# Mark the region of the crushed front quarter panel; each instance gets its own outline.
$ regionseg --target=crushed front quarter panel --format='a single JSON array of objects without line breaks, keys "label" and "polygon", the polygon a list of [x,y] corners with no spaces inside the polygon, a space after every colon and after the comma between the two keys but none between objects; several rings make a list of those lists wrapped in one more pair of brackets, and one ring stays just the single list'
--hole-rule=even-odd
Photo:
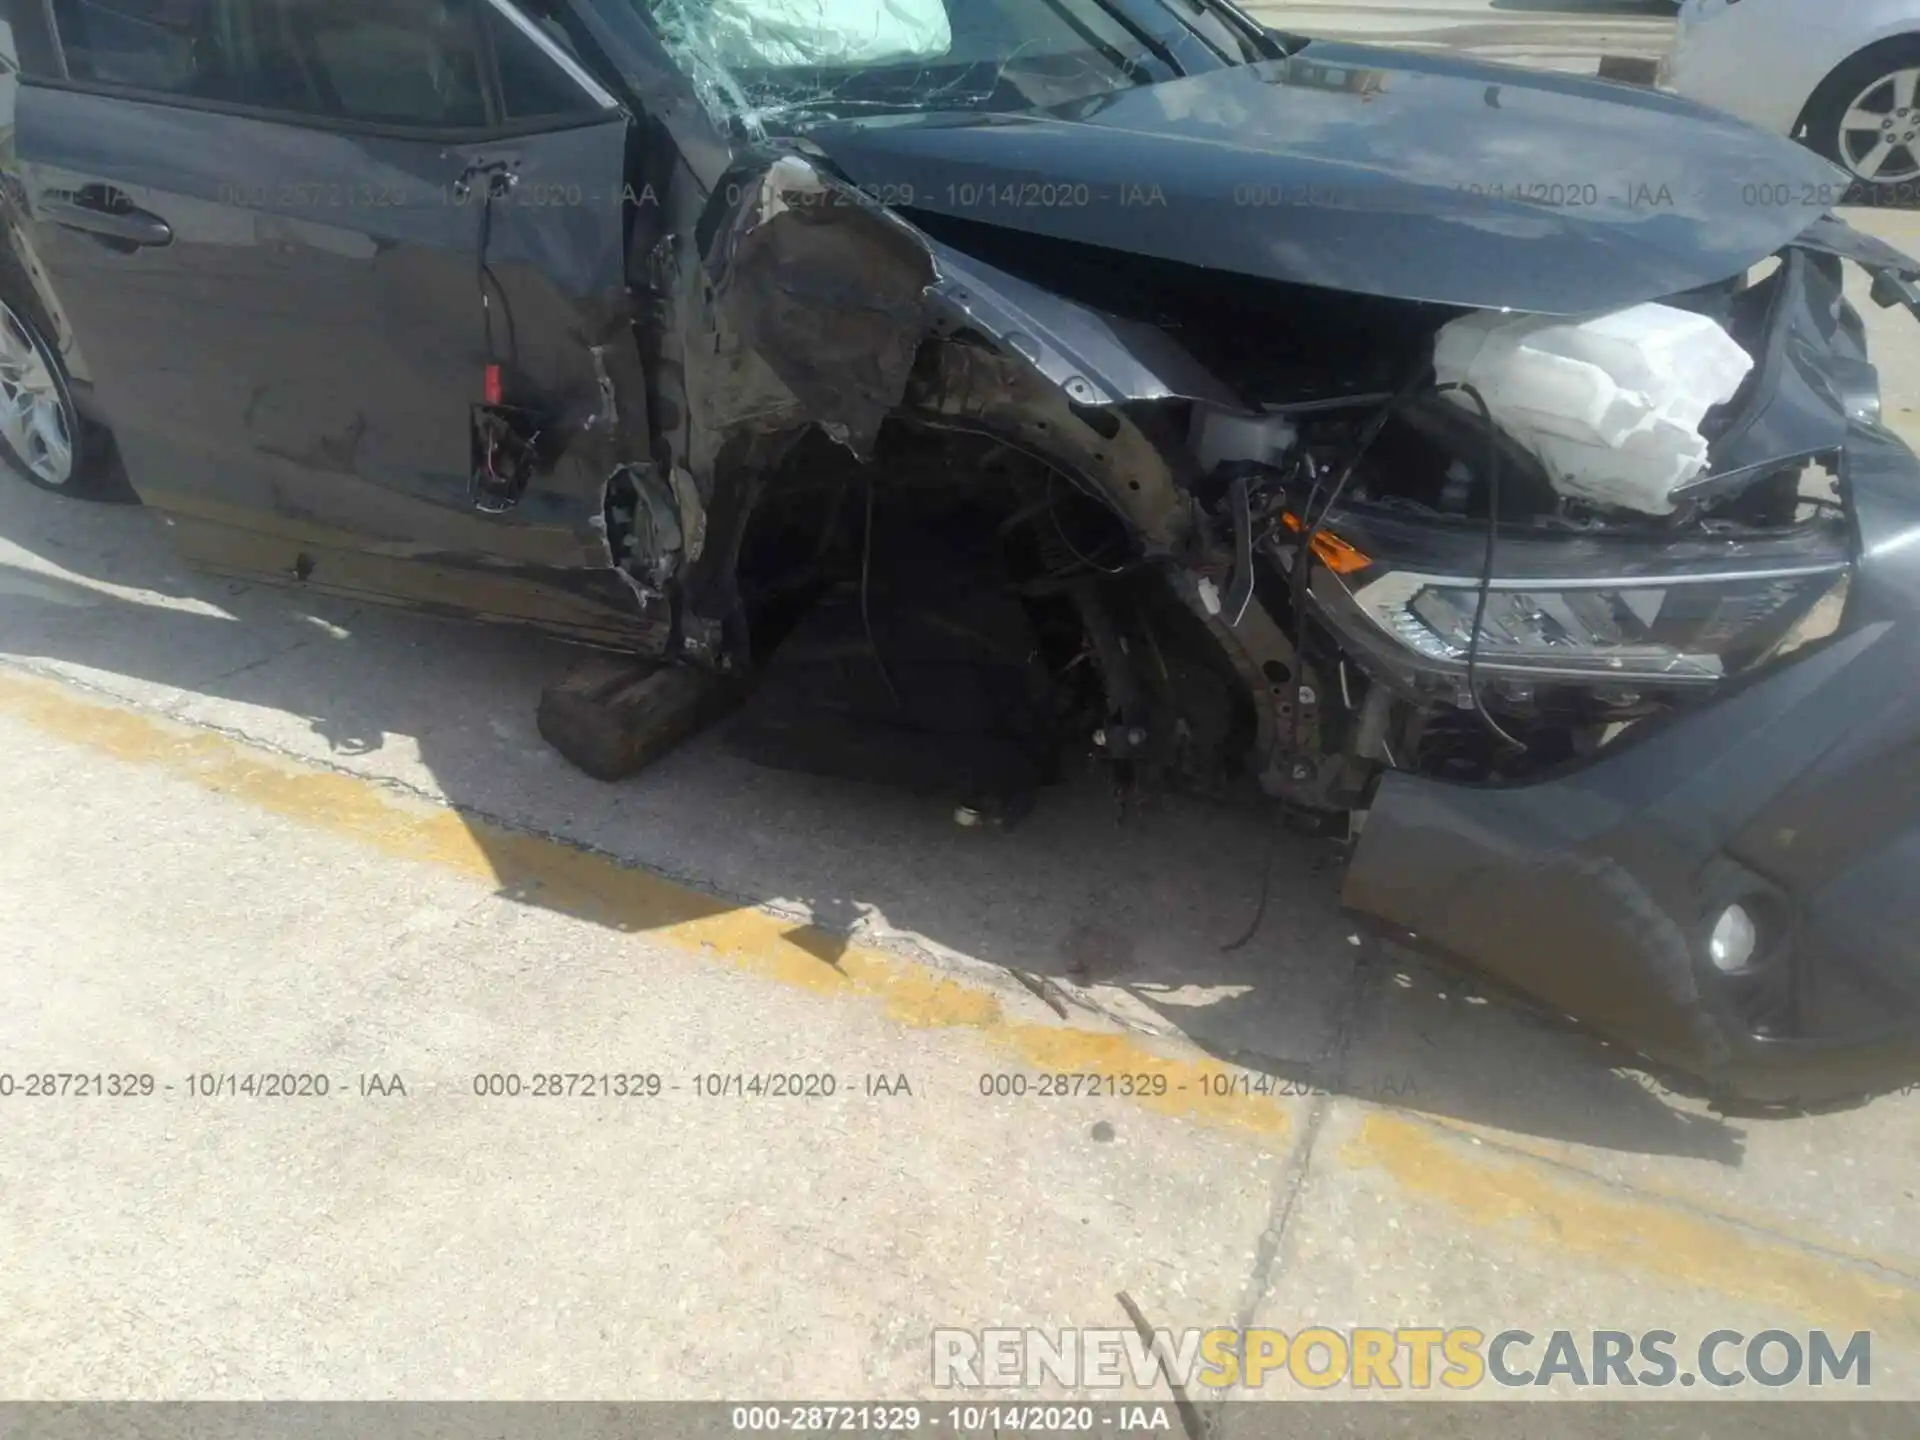
[{"label": "crushed front quarter panel", "polygon": [[[1091,311],[938,243],[804,154],[762,156],[729,172],[700,224],[700,328],[711,333],[711,343],[687,347],[690,388],[708,396],[702,415],[717,434],[817,425],[864,459],[890,416],[986,433],[1054,463],[1070,480],[1093,490],[1129,521],[1151,554],[1172,554],[1189,536],[1191,505],[1178,483],[1184,449],[1147,434],[1131,407],[1188,397],[1237,404],[1232,392],[1157,329]],[[763,386],[775,377],[791,403],[781,404]]]},{"label": "crushed front quarter panel", "polygon": [[882,422],[899,404],[927,324],[927,294],[935,278],[931,255],[909,226],[795,153],[763,160],[751,157],[727,174],[717,198],[727,209],[704,226],[702,249],[712,305],[723,327],[759,356],[791,391],[809,419],[865,459]]}]

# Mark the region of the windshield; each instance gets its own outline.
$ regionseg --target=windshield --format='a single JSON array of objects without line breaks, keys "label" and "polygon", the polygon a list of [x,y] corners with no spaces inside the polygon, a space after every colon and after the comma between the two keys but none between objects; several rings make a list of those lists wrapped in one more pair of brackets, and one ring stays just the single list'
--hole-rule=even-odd
[{"label": "windshield", "polygon": [[635,0],[650,11],[659,33],[717,117],[757,131],[774,116],[787,126],[870,113],[940,110],[1019,110],[1067,103],[1179,75],[1202,57],[1213,66],[1259,58],[1259,43],[1235,20],[1192,0],[1164,8],[1149,6],[1145,23],[1115,0]]}]

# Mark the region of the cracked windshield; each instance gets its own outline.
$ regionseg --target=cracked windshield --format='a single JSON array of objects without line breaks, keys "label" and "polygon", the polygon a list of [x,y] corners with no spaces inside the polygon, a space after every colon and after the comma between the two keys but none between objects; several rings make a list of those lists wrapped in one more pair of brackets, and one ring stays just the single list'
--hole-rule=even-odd
[{"label": "cracked windshield", "polygon": [[1197,6],[1166,10],[1164,25],[1149,27],[1116,6],[1091,0],[975,0],[950,7],[941,0],[635,0],[649,6],[664,40],[690,74],[714,115],[753,128],[772,115],[784,121],[932,110],[1012,111],[1071,103],[1183,73],[1175,48],[1198,39],[1214,62],[1255,58],[1253,42],[1229,20]]}]

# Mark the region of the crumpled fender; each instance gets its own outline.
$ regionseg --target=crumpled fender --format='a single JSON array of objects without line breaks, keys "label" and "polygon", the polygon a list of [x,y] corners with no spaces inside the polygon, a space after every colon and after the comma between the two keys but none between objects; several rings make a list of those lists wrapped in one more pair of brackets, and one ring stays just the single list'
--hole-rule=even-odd
[{"label": "crumpled fender", "polygon": [[[986,431],[1039,455],[1102,496],[1133,523],[1150,553],[1174,553],[1191,530],[1185,450],[1145,431],[1128,407],[1187,398],[1238,408],[1237,395],[1160,329],[1095,312],[936,241],[838,176],[824,160],[792,151],[750,156],[731,169],[713,193],[696,235],[714,355],[733,357],[698,381],[716,413],[734,425],[816,424],[864,459],[888,416],[907,413],[927,422]],[[765,366],[792,397],[792,407],[734,402],[742,386],[736,346]]]},{"label": "crumpled fender", "polygon": [[930,253],[910,228],[854,189],[827,176],[803,156],[787,154],[765,162],[748,162],[728,172],[697,235],[713,311],[721,324],[761,358],[794,395],[808,418],[865,459],[886,416],[898,407],[929,319],[928,292],[936,278]]}]

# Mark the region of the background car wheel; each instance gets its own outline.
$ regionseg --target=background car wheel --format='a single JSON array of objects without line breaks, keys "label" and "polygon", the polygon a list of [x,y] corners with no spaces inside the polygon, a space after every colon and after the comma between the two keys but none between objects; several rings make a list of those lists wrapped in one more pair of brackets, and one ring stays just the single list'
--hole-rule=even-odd
[{"label": "background car wheel", "polygon": [[1910,205],[1920,201],[1920,36],[1909,36],[1872,46],[1844,63],[1829,76],[1810,101],[1805,116],[1805,143],[1847,170],[1855,182],[1850,198],[1854,203]]},{"label": "background car wheel", "polygon": [[84,498],[111,498],[116,492],[104,436],[76,412],[64,366],[36,319],[35,308],[12,296],[0,296],[0,454],[22,478],[43,489]]}]

